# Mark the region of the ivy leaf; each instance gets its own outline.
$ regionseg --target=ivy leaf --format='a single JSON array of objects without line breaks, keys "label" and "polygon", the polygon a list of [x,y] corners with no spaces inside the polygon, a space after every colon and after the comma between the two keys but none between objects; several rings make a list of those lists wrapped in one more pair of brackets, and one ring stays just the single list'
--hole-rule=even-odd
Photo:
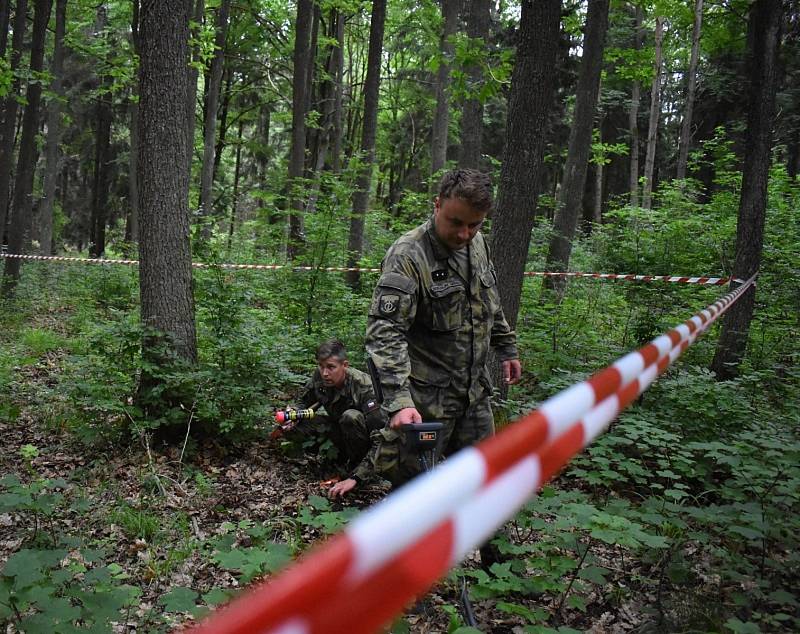
[{"label": "ivy leaf", "polygon": [[751,540],[763,538],[764,535],[762,531],[752,528],[744,526],[733,526],[728,528],[728,532],[737,534]]},{"label": "ivy leaf", "polygon": [[598,585],[603,585],[607,582],[605,576],[609,572],[607,569],[597,566],[588,566],[580,570],[579,575],[578,573],[579,578],[586,580]]},{"label": "ivy leaf", "polygon": [[724,625],[736,634],[760,634],[761,631],[757,624],[750,622],[743,622],[734,617],[727,620]]},{"label": "ivy leaf", "polygon": [[214,588],[202,596],[202,600],[209,606],[216,606],[226,602],[233,594],[233,592],[219,588]]},{"label": "ivy leaf", "polygon": [[159,599],[159,603],[165,607],[165,611],[172,612],[188,612],[195,608],[195,601],[199,596],[197,592],[189,588],[183,587],[176,587]]}]

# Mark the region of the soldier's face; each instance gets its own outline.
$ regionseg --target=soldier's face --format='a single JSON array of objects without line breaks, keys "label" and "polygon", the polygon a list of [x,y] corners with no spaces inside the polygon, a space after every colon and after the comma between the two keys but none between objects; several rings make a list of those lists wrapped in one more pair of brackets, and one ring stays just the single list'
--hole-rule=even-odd
[{"label": "soldier's face", "polygon": [[347,367],[349,366],[349,362],[346,360],[341,361],[334,357],[329,358],[318,361],[318,368],[324,384],[329,387],[333,387],[338,388],[342,387],[345,381]]},{"label": "soldier's face", "polygon": [[434,224],[436,233],[440,240],[452,250],[460,250],[467,246],[475,236],[485,220],[487,212],[475,210],[470,204],[459,198],[452,198],[440,199],[438,196],[435,200],[434,217]]}]

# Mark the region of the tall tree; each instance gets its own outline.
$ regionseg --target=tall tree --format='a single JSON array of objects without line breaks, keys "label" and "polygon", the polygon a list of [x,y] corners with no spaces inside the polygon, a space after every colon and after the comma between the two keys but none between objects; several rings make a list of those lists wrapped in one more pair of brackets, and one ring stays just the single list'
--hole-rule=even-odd
[{"label": "tall tree", "polygon": [[[188,192],[189,182],[186,168],[186,105],[189,53],[188,47],[191,0],[142,0],[140,18],[140,38],[141,54],[139,74],[140,116],[139,176],[141,208],[139,249],[140,271],[141,322],[146,328],[142,350],[144,358],[159,365],[172,354],[191,363],[197,356],[189,231]],[[145,388],[153,378],[143,377]]]},{"label": "tall tree", "polygon": [[661,15],[656,18],[655,34],[654,38],[655,52],[654,77],[652,82],[649,119],[644,174],[644,182],[642,196],[642,207],[650,210],[653,185],[656,146],[661,105],[661,82],[663,58],[663,29],[664,19]]},{"label": "tall tree", "polygon": [[[42,88],[37,76],[43,68],[46,31],[52,7],[52,0],[34,0],[34,17],[31,44],[30,67],[30,76],[26,93],[26,99],[15,178],[14,193],[9,226],[9,238],[8,245],[10,253],[21,253],[28,250],[24,244],[29,238],[31,227],[32,199],[34,176],[36,160],[36,137],[39,125],[39,113]],[[4,296],[12,295],[19,279],[21,261],[17,259],[7,259],[5,263],[2,292]]]},{"label": "tall tree", "polygon": [[[384,28],[386,11],[386,0],[373,0],[369,40],[367,72],[364,90],[364,115],[362,127],[360,162],[355,191],[353,195],[353,207],[348,244],[347,267],[353,267],[357,265],[363,251],[363,238],[364,220],[369,203],[373,168],[375,160],[375,143],[377,127],[378,100]],[[348,271],[346,275],[346,281],[352,287],[357,287],[360,282],[359,271]]]},{"label": "tall tree", "polygon": [[448,141],[448,137],[450,102],[450,64],[453,53],[453,45],[451,39],[457,30],[461,0],[441,0],[441,7],[443,22],[440,44],[440,51],[441,59],[438,67],[435,85],[436,105],[432,128],[431,155],[431,171],[432,175],[430,188],[433,190],[437,181],[436,175],[445,167]]},{"label": "tall tree", "polygon": [[[639,204],[639,130],[638,117],[640,102],[640,83],[637,77],[632,79],[631,98],[629,113],[630,151],[629,179],[630,205],[636,208]],[[635,51],[641,49],[643,12],[641,6],[637,2],[634,7],[634,33],[633,42]]]},{"label": "tall tree", "polygon": [[[609,0],[592,0],[588,5],[582,57],[577,88],[575,106],[562,182],[558,195],[552,235],[547,258],[547,271],[567,271],[572,243],[581,209],[592,140],[592,133],[600,84],[604,46],[608,22]],[[560,277],[545,278],[545,287],[563,290],[566,278]]]},{"label": "tall tree", "polygon": [[197,88],[199,73],[198,67],[201,62],[201,49],[200,36],[205,8],[204,0],[196,0],[191,25],[191,34],[194,44],[192,51],[192,62],[188,69],[188,85],[186,105],[187,167],[189,178],[191,180],[195,136],[197,96]]},{"label": "tall tree", "polygon": [[[204,117],[204,147],[201,174],[200,205],[201,213],[206,216],[212,215],[212,194],[214,174],[216,132],[216,126],[224,66],[226,37],[231,0],[222,0],[218,9],[215,29],[214,52],[207,78],[207,86]],[[204,233],[210,232],[210,227],[206,225]]]},{"label": "tall tree", "polygon": [[45,169],[43,181],[43,195],[39,210],[39,252],[43,255],[52,255],[53,229],[53,209],[56,191],[56,182],[60,167],[59,145],[61,136],[61,100],[64,92],[62,80],[63,66],[63,47],[66,19],[66,0],[56,0],[55,32],[53,54],[51,65],[52,80],[50,88],[52,96],[47,105],[47,136],[45,148]]},{"label": "tall tree", "polygon": [[555,89],[552,75],[558,48],[561,5],[560,0],[523,0],[522,5],[515,65],[513,69],[508,107],[506,139],[499,182],[496,209],[492,221],[492,250],[504,256],[494,258],[504,313],[511,327],[515,328],[518,316],[523,277],[539,193],[547,128],[548,114],[552,108]]},{"label": "tall tree", "polygon": [[292,103],[292,121],[291,144],[288,171],[289,203],[290,214],[289,219],[289,234],[287,244],[287,257],[292,260],[304,247],[305,243],[303,213],[304,206],[301,194],[301,182],[305,166],[306,129],[305,120],[307,109],[307,80],[311,58],[310,40],[313,0],[298,0],[293,58]]},{"label": "tall tree", "polygon": [[690,144],[692,133],[692,119],[696,88],[696,81],[703,10],[703,0],[695,0],[694,19],[693,24],[692,43],[689,66],[687,73],[687,87],[684,112],[679,143],[676,175],[677,179],[685,179]]},{"label": "tall tree", "polygon": [[[459,167],[481,169],[481,161],[483,128],[483,101],[476,95],[484,80],[482,67],[479,63],[473,62],[465,69],[468,77],[468,83],[470,95],[464,102],[461,121],[461,152],[459,158]],[[488,40],[490,23],[490,0],[465,0],[467,9],[466,14],[466,33],[473,45],[484,49]]]},{"label": "tall tree", "polygon": [[[780,0],[757,0],[750,7],[748,29],[748,41],[750,49],[749,70],[750,101],[747,122],[745,152],[737,227],[736,255],[732,275],[740,279],[748,279],[759,270],[762,251],[775,102],[778,79],[778,60],[782,12]],[[726,312],[720,338],[711,367],[719,379],[731,378],[738,373],[738,366],[745,354],[754,307],[756,289],[754,285]]]},{"label": "tall tree", "polygon": [[95,136],[95,154],[91,225],[91,234],[90,255],[95,258],[101,257],[105,250],[105,235],[108,213],[109,176],[110,168],[110,141],[113,116],[111,90],[112,79],[109,73],[111,66],[111,36],[107,29],[107,14],[105,5],[101,4],[98,9],[96,30],[103,33],[108,51],[101,77],[101,83],[96,99]]},{"label": "tall tree", "polygon": [[[139,199],[138,166],[139,125],[138,102],[138,96],[129,100],[130,126],[130,148],[128,181],[129,191],[129,205],[126,219],[125,242],[130,243],[138,242],[139,228]],[[139,46],[139,28],[140,0],[132,0],[131,37],[131,44],[138,59],[140,55]]]},{"label": "tall tree", "polygon": [[10,6],[11,4],[10,0],[0,0],[0,57],[4,58],[6,53],[8,30],[10,19]]},{"label": "tall tree", "polygon": [[12,83],[9,92],[3,102],[0,114],[0,244],[4,239],[10,195],[11,176],[16,135],[15,132],[18,102],[17,98],[20,90],[20,76],[18,72],[24,44],[24,38],[27,22],[27,0],[17,0],[14,13],[11,61]]}]

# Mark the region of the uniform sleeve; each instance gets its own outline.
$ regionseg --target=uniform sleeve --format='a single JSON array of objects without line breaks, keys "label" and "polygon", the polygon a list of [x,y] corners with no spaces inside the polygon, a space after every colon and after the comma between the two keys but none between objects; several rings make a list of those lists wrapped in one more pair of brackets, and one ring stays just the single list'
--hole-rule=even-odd
[{"label": "uniform sleeve", "polygon": [[309,407],[317,402],[316,391],[313,376],[306,383],[298,399],[298,404],[301,409],[304,409]]},{"label": "uniform sleeve", "polygon": [[376,366],[383,394],[383,408],[391,414],[404,408],[415,407],[409,391],[410,363],[406,336],[414,321],[418,304],[418,280],[416,268],[408,255],[393,255],[390,249],[383,263],[383,271],[374,292],[368,318],[365,345],[368,354]]},{"label": "uniform sleeve", "polygon": [[516,334],[510,327],[504,315],[501,305],[494,315],[494,321],[490,337],[490,344],[494,349],[499,361],[504,361],[519,358],[516,342]]}]

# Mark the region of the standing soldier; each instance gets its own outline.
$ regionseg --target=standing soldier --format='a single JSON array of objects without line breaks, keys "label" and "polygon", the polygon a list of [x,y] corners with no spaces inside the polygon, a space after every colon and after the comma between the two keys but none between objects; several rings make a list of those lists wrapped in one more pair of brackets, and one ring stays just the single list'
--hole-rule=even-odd
[{"label": "standing soldier", "polygon": [[[493,204],[490,177],[476,170],[462,169],[445,173],[434,203],[433,218],[399,238],[389,249],[382,263],[382,273],[373,295],[366,332],[366,349],[377,370],[384,397],[383,406],[389,416],[389,428],[382,431],[387,447],[397,447],[402,425],[426,420],[444,422],[440,452],[448,456],[495,433],[490,401],[492,387],[487,362],[491,345],[501,362],[504,381],[510,385],[519,382],[522,370],[517,351],[515,333],[510,329],[502,310],[495,273],[486,239],[479,231]],[[489,544],[480,550],[482,563],[486,568],[499,557],[495,548]],[[399,468],[409,475],[419,469],[416,462],[403,459],[404,452],[398,452]]]}]

